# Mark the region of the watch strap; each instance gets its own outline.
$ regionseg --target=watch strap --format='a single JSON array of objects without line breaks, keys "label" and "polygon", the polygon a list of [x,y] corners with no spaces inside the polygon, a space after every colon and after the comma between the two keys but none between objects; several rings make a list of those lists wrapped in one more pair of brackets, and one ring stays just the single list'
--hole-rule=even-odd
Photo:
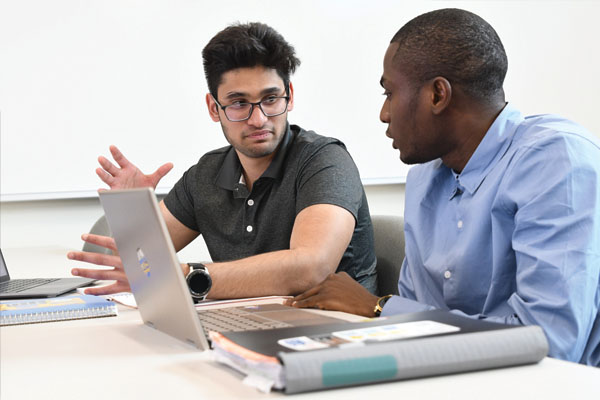
[{"label": "watch strap", "polygon": [[194,270],[202,269],[203,270],[207,270],[205,265],[201,263],[187,263],[190,268],[188,273]]},{"label": "watch strap", "polygon": [[376,317],[379,317],[382,311],[385,304],[393,295],[390,294],[390,295],[383,296],[378,299],[376,304],[374,308],[374,313]]}]

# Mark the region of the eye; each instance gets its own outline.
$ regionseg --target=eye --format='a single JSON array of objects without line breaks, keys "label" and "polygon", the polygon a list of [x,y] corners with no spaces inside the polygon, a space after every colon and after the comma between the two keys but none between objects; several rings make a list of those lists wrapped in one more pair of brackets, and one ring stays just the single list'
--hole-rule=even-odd
[{"label": "eye", "polygon": [[271,96],[262,100],[262,103],[267,105],[275,103],[278,99],[279,98],[275,96]]},{"label": "eye", "polygon": [[248,104],[248,103],[241,100],[236,101],[232,102],[229,107],[234,108],[243,108],[247,106]]},{"label": "eye", "polygon": [[391,92],[390,92],[386,90],[386,91],[383,92],[383,94],[388,100],[391,96]]}]

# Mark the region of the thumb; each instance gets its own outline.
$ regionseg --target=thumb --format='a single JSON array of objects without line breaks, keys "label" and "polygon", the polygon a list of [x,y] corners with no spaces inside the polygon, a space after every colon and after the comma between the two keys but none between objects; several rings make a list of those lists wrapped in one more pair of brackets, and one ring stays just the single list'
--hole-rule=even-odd
[{"label": "thumb", "polygon": [[172,170],[174,164],[170,163],[166,163],[160,167],[152,174],[152,178],[155,182],[155,187],[161,179],[168,173]]},{"label": "thumb", "polygon": [[173,164],[171,163],[166,163],[157,169],[157,171],[153,174],[155,175],[160,179],[163,177],[172,170],[173,166]]}]

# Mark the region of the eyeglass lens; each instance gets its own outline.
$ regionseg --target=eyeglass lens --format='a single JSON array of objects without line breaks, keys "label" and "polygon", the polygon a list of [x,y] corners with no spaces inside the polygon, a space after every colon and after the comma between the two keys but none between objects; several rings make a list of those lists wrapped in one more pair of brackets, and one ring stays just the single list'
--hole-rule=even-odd
[{"label": "eyeglass lens", "polygon": [[225,111],[227,117],[232,121],[239,121],[249,119],[253,110],[254,105],[258,105],[266,117],[270,117],[279,115],[285,112],[287,108],[287,97],[271,97],[266,99],[265,99],[258,103],[235,103],[225,107],[224,111]]}]

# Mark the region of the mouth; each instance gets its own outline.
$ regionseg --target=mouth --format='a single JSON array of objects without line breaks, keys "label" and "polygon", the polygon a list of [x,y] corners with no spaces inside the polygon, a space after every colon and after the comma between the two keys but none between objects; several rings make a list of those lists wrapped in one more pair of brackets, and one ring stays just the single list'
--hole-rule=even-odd
[{"label": "mouth", "polygon": [[386,130],[386,136],[391,139],[392,139],[392,147],[397,150],[398,148],[395,143],[395,141],[390,134],[388,130]]},{"label": "mouth", "polygon": [[258,130],[246,135],[247,140],[248,139],[255,140],[263,140],[268,138],[273,133],[269,130]]}]

